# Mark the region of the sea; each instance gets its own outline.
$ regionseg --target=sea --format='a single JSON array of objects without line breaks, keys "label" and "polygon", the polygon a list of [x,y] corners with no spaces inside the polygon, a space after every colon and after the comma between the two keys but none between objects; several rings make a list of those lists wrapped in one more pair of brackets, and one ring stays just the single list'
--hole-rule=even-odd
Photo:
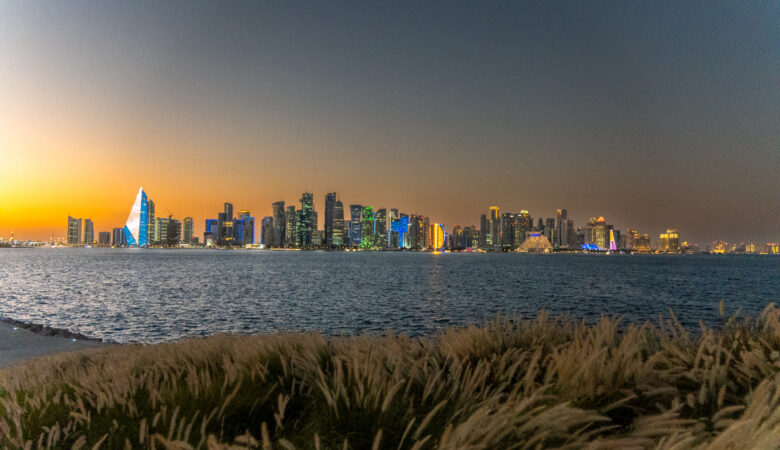
[{"label": "sea", "polygon": [[702,323],[712,328],[724,323],[718,305],[723,302],[726,313],[753,318],[770,303],[780,300],[780,257],[753,255],[646,255],[530,254],[300,251],[150,249],[0,248],[0,316],[64,329],[118,343],[153,343],[225,333],[319,332],[328,335],[382,334],[390,330],[415,336],[432,336],[448,327],[482,323],[500,316],[532,320],[540,311],[594,322],[604,315],[623,317],[625,322],[657,322],[672,310],[682,324],[696,331]]}]

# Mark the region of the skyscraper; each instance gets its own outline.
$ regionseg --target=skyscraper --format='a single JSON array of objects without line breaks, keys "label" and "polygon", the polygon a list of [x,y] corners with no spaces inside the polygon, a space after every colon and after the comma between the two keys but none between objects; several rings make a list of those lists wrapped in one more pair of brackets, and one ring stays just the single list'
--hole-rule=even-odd
[{"label": "skyscraper", "polygon": [[355,247],[360,246],[362,241],[361,237],[361,217],[363,209],[362,205],[356,205],[354,204],[350,206],[351,219],[350,224],[350,231],[349,236],[350,240],[349,244],[351,247]]},{"label": "skyscraper", "polygon": [[285,217],[286,220],[285,225],[286,228],[285,233],[285,247],[290,248],[294,248],[296,245],[296,229],[297,213],[294,205],[289,205],[287,209]]},{"label": "skyscraper", "polygon": [[393,228],[393,223],[399,220],[399,213],[397,208],[391,208],[390,211],[389,221],[390,223],[390,228],[388,232],[388,238],[386,244],[388,248],[399,248],[400,245],[399,240],[400,235],[398,230]]},{"label": "skyscraper", "polygon": [[500,236],[500,224],[499,207],[495,206],[491,206],[489,209],[488,228],[488,232],[486,236],[486,243],[488,247],[493,250],[499,248],[501,243]]},{"label": "skyscraper", "polygon": [[487,223],[487,217],[484,213],[480,217],[480,225],[479,248],[487,248],[487,239],[489,232]]},{"label": "skyscraper", "polygon": [[241,210],[242,231],[241,240],[244,245],[250,244],[254,246],[255,240],[255,218],[251,214],[250,210]]},{"label": "skyscraper", "polygon": [[163,245],[170,247],[178,246],[181,242],[181,221],[173,218],[170,215],[168,219],[168,224],[164,239],[162,239]]},{"label": "skyscraper", "polygon": [[587,225],[585,243],[597,246],[601,250],[607,250],[609,245],[608,236],[607,225],[603,217],[599,217],[598,219],[594,218],[590,218]]},{"label": "skyscraper", "polygon": [[301,206],[298,216],[298,223],[295,225],[298,230],[298,237],[296,239],[301,247],[308,247],[312,245],[312,232],[316,226],[313,223],[314,214],[313,199],[313,194],[304,191],[300,200]]},{"label": "skyscraper", "polygon": [[567,222],[568,218],[566,209],[557,209],[557,215],[555,225],[556,230],[555,235],[555,240],[551,242],[554,249],[563,248],[568,248],[568,233]]},{"label": "skyscraper", "polygon": [[186,244],[191,244],[193,236],[193,217],[185,217],[182,221],[182,242]]},{"label": "skyscraper", "polygon": [[103,246],[107,246],[110,244],[111,238],[111,233],[109,232],[99,232],[98,243]]},{"label": "skyscraper", "polygon": [[157,237],[155,244],[163,246],[169,246],[168,238],[168,234],[171,218],[158,217],[156,220],[155,234]]},{"label": "skyscraper", "polygon": [[81,243],[82,218],[74,218],[68,215],[68,225],[67,240],[68,244],[73,245],[77,245]]},{"label": "skyscraper", "polygon": [[554,248],[555,237],[556,229],[556,223],[555,219],[551,218],[547,218],[545,228],[545,233],[544,233],[552,247]]},{"label": "skyscraper", "polygon": [[369,248],[373,247],[375,238],[375,229],[373,208],[370,206],[365,206],[363,209],[361,219],[361,248]]},{"label": "skyscraper", "polygon": [[266,248],[275,246],[275,228],[274,217],[268,216],[262,219],[260,232],[261,230],[260,241],[261,245]]},{"label": "skyscraper", "polygon": [[149,227],[147,220],[149,220],[148,203],[147,194],[140,187],[125,225],[124,237],[128,246],[144,247],[149,245],[148,235]]},{"label": "skyscraper", "polygon": [[516,216],[514,213],[506,212],[501,215],[501,243],[500,241],[502,251],[510,251],[514,244],[514,229],[516,220]]},{"label": "skyscraper", "polygon": [[567,248],[570,250],[578,250],[579,248],[578,243],[578,239],[577,234],[574,227],[574,222],[572,219],[568,219],[566,224],[567,230],[566,234],[567,236]]},{"label": "skyscraper", "polygon": [[386,208],[379,208],[375,213],[375,235],[374,246],[380,248],[387,248],[387,225]]},{"label": "skyscraper", "polygon": [[205,228],[203,244],[207,246],[213,245],[218,242],[219,234],[219,219],[207,219],[205,222]]},{"label": "skyscraper", "polygon": [[94,237],[94,225],[91,219],[84,219],[84,238],[83,242],[88,245],[93,244],[95,240]]},{"label": "skyscraper", "polygon": [[218,245],[225,246],[233,245],[235,236],[234,231],[234,226],[233,205],[225,201],[222,213],[218,214],[219,226],[219,230]]},{"label": "skyscraper", "polygon": [[113,231],[112,241],[112,245],[118,247],[126,245],[126,243],[124,235],[124,229],[122,228],[114,228]]},{"label": "skyscraper", "polygon": [[269,242],[264,242],[265,246],[273,246],[279,248],[283,247],[285,243],[285,232],[286,228],[285,211],[285,201],[279,201],[272,204],[273,222],[273,241]]},{"label": "skyscraper", "polygon": [[331,247],[340,247],[345,245],[345,231],[344,214],[343,203],[338,200],[334,202],[333,213],[333,221],[332,240]]},{"label": "skyscraper", "polygon": [[327,193],[325,197],[325,215],[324,228],[325,240],[324,245],[328,247],[334,247],[334,240],[333,236],[334,232],[334,222],[335,204],[337,200],[337,196],[335,192],[331,193]]},{"label": "skyscraper", "polygon": [[435,251],[440,251],[445,248],[446,240],[446,233],[443,224],[435,223],[431,225],[431,242],[429,246]]},{"label": "skyscraper", "polygon": [[670,253],[680,253],[680,245],[679,232],[674,229],[667,229],[665,233],[661,233],[659,238],[658,249],[659,252]]},{"label": "skyscraper", "polygon": [[145,221],[147,230],[146,237],[146,244],[140,245],[141,246],[148,245],[155,241],[156,218],[155,205],[154,201],[153,201],[147,197],[147,204]]}]

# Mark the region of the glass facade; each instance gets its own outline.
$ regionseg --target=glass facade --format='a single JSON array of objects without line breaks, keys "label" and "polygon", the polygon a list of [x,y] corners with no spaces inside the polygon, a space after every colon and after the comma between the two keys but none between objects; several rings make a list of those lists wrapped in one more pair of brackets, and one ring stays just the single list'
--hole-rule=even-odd
[{"label": "glass facade", "polygon": [[128,246],[144,247],[149,245],[148,234],[148,198],[142,187],[140,188],[125,225],[125,238]]}]

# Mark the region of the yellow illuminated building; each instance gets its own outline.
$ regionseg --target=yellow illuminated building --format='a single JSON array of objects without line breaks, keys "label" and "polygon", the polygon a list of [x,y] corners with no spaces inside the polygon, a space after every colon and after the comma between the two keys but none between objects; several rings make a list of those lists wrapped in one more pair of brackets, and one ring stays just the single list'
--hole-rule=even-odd
[{"label": "yellow illuminated building", "polygon": [[438,223],[434,223],[431,227],[432,242],[432,246],[433,250],[438,251],[443,249],[445,241],[445,234],[443,225]]},{"label": "yellow illuminated building", "polygon": [[673,229],[667,229],[666,233],[661,233],[659,237],[658,251],[666,253],[679,253],[680,249],[679,232]]}]

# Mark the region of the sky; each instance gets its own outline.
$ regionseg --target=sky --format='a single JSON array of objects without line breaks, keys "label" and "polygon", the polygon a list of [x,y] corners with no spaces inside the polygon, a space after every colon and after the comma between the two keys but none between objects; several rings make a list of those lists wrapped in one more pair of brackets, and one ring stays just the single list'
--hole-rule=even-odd
[{"label": "sky", "polygon": [[260,218],[271,214],[271,203],[278,200],[297,205],[303,191],[313,192],[322,223],[325,192],[337,192],[344,204],[363,204],[425,215],[448,226],[476,224],[492,204],[504,211],[530,210],[534,217],[553,217],[557,208],[565,208],[578,226],[593,216],[603,216],[618,229],[634,228],[655,237],[667,228],[679,228],[682,239],[705,243],[715,240],[764,242],[780,240],[780,2],[646,1],[369,2],[23,1],[0,1],[0,238],[35,239],[66,236],[67,215],[93,219],[96,232],[123,226],[140,185],[156,203],[157,215],[194,216],[196,235],[203,233],[203,219],[215,217],[226,200]]}]

